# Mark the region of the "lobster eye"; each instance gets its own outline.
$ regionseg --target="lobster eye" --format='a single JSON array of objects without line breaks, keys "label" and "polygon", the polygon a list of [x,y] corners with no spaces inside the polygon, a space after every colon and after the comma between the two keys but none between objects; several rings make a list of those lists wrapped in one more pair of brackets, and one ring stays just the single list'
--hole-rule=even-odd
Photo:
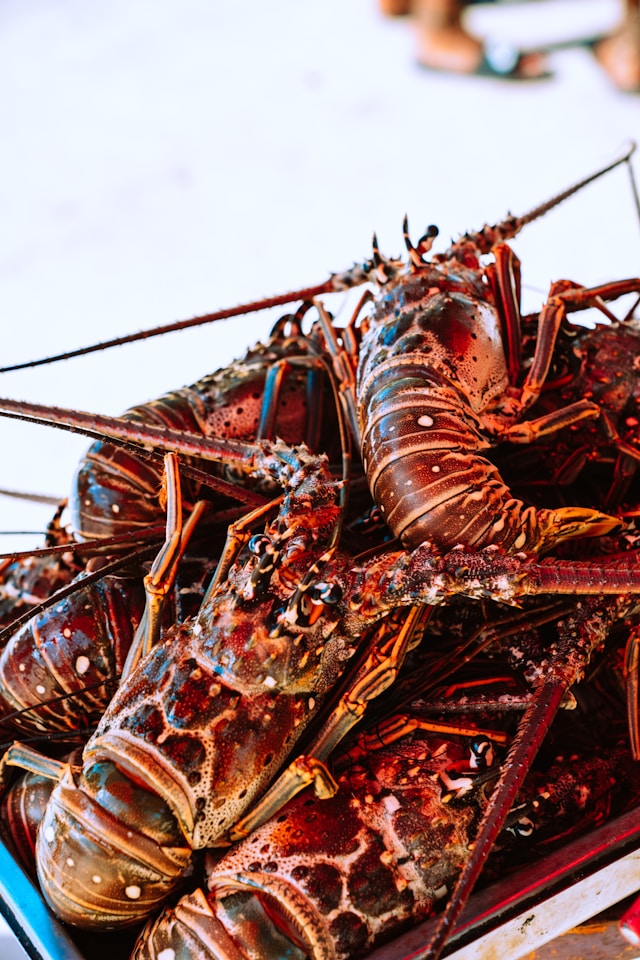
[{"label": "lobster eye", "polygon": [[470,767],[478,769],[486,769],[492,766],[494,761],[494,757],[493,746],[490,740],[486,738],[479,738],[471,741],[470,746],[471,755],[470,762]]},{"label": "lobster eye", "polygon": [[320,602],[329,605],[333,605],[339,602],[342,597],[342,588],[336,583],[321,581],[311,586],[308,591],[310,599],[315,602]]},{"label": "lobster eye", "polygon": [[271,542],[269,538],[263,534],[259,534],[250,538],[247,545],[250,552],[256,556],[260,556],[264,555],[271,544]]},{"label": "lobster eye", "polygon": [[520,837],[528,837],[532,835],[535,829],[534,824],[529,818],[523,817],[514,825],[513,832]]}]

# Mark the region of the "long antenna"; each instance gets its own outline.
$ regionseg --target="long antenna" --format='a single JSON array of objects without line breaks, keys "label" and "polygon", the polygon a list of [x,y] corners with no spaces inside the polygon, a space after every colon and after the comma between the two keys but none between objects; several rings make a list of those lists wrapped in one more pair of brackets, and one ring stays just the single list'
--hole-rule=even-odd
[{"label": "long antenna", "polygon": [[522,228],[542,216],[585,187],[619,166],[626,163],[630,172],[631,184],[637,211],[640,220],[640,201],[630,160],[636,149],[636,143],[632,140],[626,150],[614,160],[522,215],[517,217],[510,214],[502,220],[493,225],[485,225],[480,231],[464,233],[441,258],[445,259],[455,255],[457,250],[471,243],[482,253],[488,253],[497,243],[511,239],[520,232]]},{"label": "long antenna", "polygon": [[[284,294],[224,309],[185,320],[177,321],[90,345],[48,357],[0,367],[0,373],[6,373],[53,363],[131,343],[241,315],[257,312],[297,301],[310,300],[327,293],[332,293],[351,288],[367,281],[370,277],[371,264],[367,263],[337,274],[333,274],[323,283]],[[487,225],[480,232],[464,234],[453,246],[451,250],[466,242],[472,242],[483,252],[488,252],[495,243],[513,237],[527,224],[540,217],[575,193],[623,163],[627,163],[631,172],[630,159],[636,148],[635,142],[631,142],[625,152],[612,162],[520,217],[509,216],[492,227]],[[631,171],[632,188],[640,219],[640,201],[636,184]]]}]

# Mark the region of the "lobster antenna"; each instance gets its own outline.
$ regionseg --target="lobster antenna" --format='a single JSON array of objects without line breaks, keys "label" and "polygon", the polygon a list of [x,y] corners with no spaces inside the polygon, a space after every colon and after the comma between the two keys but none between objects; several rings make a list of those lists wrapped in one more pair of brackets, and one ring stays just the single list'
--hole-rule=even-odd
[{"label": "lobster antenna", "polygon": [[32,493],[21,491],[16,491],[5,489],[0,489],[0,496],[2,496],[48,505],[57,506],[63,498],[44,494]]},{"label": "lobster antenna", "polygon": [[[630,159],[636,148],[636,143],[632,141],[624,154],[606,166],[601,168],[594,173],[584,178],[565,190],[546,201],[524,215],[517,218],[518,229],[539,218],[571,196],[612,170],[624,163],[628,163],[631,170]],[[637,201],[637,193],[635,189],[635,183],[631,174],[634,192]]]},{"label": "lobster antenna", "polygon": [[505,219],[492,226],[486,225],[479,231],[466,233],[453,244],[446,256],[450,256],[453,252],[469,243],[474,244],[481,253],[489,253],[497,243],[512,238],[525,226],[539,218],[588,185],[624,163],[628,165],[636,204],[640,218],[640,202],[630,162],[631,157],[636,149],[636,143],[632,140],[626,151],[613,161],[586,177],[519,217],[509,214]]},{"label": "lobster antenna", "polygon": [[[137,456],[156,462],[162,461],[163,453],[148,448],[145,440],[135,436],[136,431],[128,429],[134,423],[121,418],[95,414],[87,414],[77,411],[18,401],[6,400],[7,405],[0,415],[9,419],[15,419],[82,435],[94,440],[107,441],[111,444],[134,452]],[[268,503],[267,498],[260,493],[214,476],[184,463],[181,467],[183,475],[195,480],[203,485],[252,507]],[[207,443],[206,439],[183,432],[182,437],[185,443],[189,437],[191,441]],[[155,438],[162,444],[162,429],[151,426]],[[122,424],[121,432],[109,432],[109,424]],[[188,455],[201,455],[191,447]],[[180,432],[168,431],[178,437]],[[183,444],[178,452],[185,453]],[[93,423],[93,428],[82,425]],[[107,431],[101,433],[101,426]],[[221,441],[227,443],[234,441]]]},{"label": "lobster antenna", "polygon": [[632,192],[633,193],[638,220],[640,226],[640,195],[632,164],[629,161],[628,166],[628,170],[631,184]]},{"label": "lobster antenna", "polygon": [[323,294],[337,291],[336,280],[333,274],[328,281],[318,285],[280,295],[224,309],[211,313],[194,317],[189,319],[166,324],[131,334],[104,341],[48,357],[6,366],[0,368],[0,373],[4,373],[44,365],[85,355],[130,343],[148,339],[168,333],[190,328],[241,315],[261,311],[300,300],[310,300]]},{"label": "lobster antenna", "polygon": [[0,645],[4,645],[14,632],[31,618],[39,615],[62,600],[88,585],[102,579],[112,573],[116,573],[126,565],[148,559],[157,551],[157,543],[151,543],[130,553],[110,561],[98,569],[86,574],[81,581],[75,579],[50,595],[35,606],[31,607],[0,630]]},{"label": "lobster antenna", "polygon": [[520,721],[517,733],[503,765],[502,773],[495,787],[484,816],[478,828],[471,855],[464,865],[446,908],[440,919],[434,935],[425,950],[420,956],[420,960],[438,960],[455,923],[466,904],[469,896],[486,860],[486,855],[499,835],[527,772],[562,701],[569,684],[563,679],[547,680],[537,689],[529,706]]},{"label": "lobster antenna", "polygon": [[[102,539],[93,539],[81,541],[71,541],[52,546],[38,547],[34,549],[22,551],[0,552],[0,560],[8,559],[17,560],[46,556],[64,555],[65,553],[92,554],[98,555],[107,553],[110,548],[124,545],[129,546],[144,545],[149,541],[154,540],[163,533],[165,527],[161,525],[147,527],[143,532],[134,531]],[[46,535],[48,531],[10,531],[11,534],[20,533],[40,533]],[[8,535],[8,531],[0,531],[0,535]]]}]

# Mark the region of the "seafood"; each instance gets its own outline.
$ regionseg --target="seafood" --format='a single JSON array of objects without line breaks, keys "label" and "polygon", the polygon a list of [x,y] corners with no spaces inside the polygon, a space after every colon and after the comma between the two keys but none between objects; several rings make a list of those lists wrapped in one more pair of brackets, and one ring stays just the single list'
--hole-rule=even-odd
[{"label": "seafood", "polygon": [[[181,622],[196,612],[204,594],[204,586],[213,572],[215,560],[185,554],[192,535],[205,510],[202,501],[196,505],[179,539],[175,527],[181,527],[181,513],[169,510],[165,543],[146,577],[142,561],[149,548],[108,561],[101,557],[94,570],[85,569],[63,590],[58,591],[41,604],[41,610],[12,632],[0,655],[0,725],[20,731],[71,735],[89,729],[99,720],[120,678],[127,673],[145,645],[150,646],[165,628]],[[175,459],[171,454],[167,459],[169,482],[175,482]],[[210,528],[208,532],[208,549],[215,550]]]},{"label": "seafood", "polygon": [[[640,291],[640,278],[616,281],[588,290],[568,281],[555,281],[539,317],[533,358],[522,380],[520,355],[519,264],[506,243],[532,215],[510,219],[459,239],[444,253],[425,260],[425,237],[414,249],[404,228],[410,257],[408,269],[398,270],[394,262],[380,262],[386,278],[361,343],[357,385],[362,454],[371,492],[392,531],[410,548],[429,539],[445,551],[460,543],[472,548],[495,544],[507,551],[544,552],[565,539],[607,533],[606,519],[589,509],[562,507],[554,511],[536,509],[513,496],[493,464],[480,454],[500,440],[529,443],[541,436],[601,415],[599,406],[586,398],[562,405],[533,420],[523,420],[544,387],[557,334],[567,312]],[[492,252],[496,262],[482,267],[480,257]]]},{"label": "seafood", "polygon": [[[307,452],[263,443],[249,453],[256,468],[283,483],[286,492],[277,518],[249,542],[249,557],[228,568],[227,581],[219,581],[205,599],[198,617],[173,631],[147,655],[118,690],[83,753],[83,773],[78,777],[68,768],[53,793],[38,836],[38,872],[45,897],[66,921],[90,927],[110,927],[142,918],[182,875],[192,851],[242,835],[310,780],[322,792],[332,793],[333,784],[319,756],[300,756],[249,816],[244,815],[265,791],[344,670],[364,632],[398,606],[442,604],[455,594],[511,602],[533,593],[619,594],[623,584],[631,603],[640,586],[640,572],[634,558],[608,565],[533,561],[521,556],[508,557],[491,548],[473,553],[454,551],[442,557],[425,544],[413,552],[390,551],[359,560],[335,548],[342,510],[342,481],[334,479],[325,460]],[[405,649],[392,645],[381,664],[378,648],[367,654],[376,668],[369,683],[355,684],[357,695],[348,707],[355,715],[392,680]],[[142,800],[117,823],[111,809],[112,781],[131,781],[155,811],[146,828]],[[227,441],[224,455],[244,448]],[[577,652],[572,660],[573,680],[581,658]],[[139,858],[153,846],[150,858],[140,867]],[[159,821],[163,824],[159,836],[150,827]],[[126,863],[124,852],[139,861]]]},{"label": "seafood", "polygon": [[[503,730],[513,732],[508,712],[475,715],[447,733],[429,728],[433,721],[428,700],[414,702],[406,713],[394,714],[363,734],[333,763],[340,789],[334,797],[322,801],[305,792],[289,802],[280,812],[221,856],[213,851],[207,856],[207,887],[186,894],[147,925],[134,949],[133,960],[155,960],[168,950],[176,960],[212,960],[219,957],[305,960],[353,960],[441,907],[466,859],[502,754]],[[605,743],[593,735],[591,713],[574,710],[557,720],[545,758],[531,771],[508,818],[490,862],[491,876],[564,840],[571,834],[639,802],[640,781],[624,744],[616,740],[623,711]],[[465,710],[464,688],[459,694],[461,710]],[[484,720],[484,729],[468,729]]]},{"label": "seafood", "polygon": [[[240,359],[193,384],[125,412],[124,419],[140,425],[151,424],[206,437],[243,439],[279,438],[289,443],[306,443],[312,450],[327,452],[331,458],[339,458],[337,422],[327,374],[322,365],[317,333],[302,334],[302,320],[311,305],[304,302],[295,315],[282,317],[273,328],[265,344],[258,343]],[[82,538],[107,537],[148,526],[162,516],[162,460],[145,460],[139,448],[116,447],[104,439],[92,444],[77,469],[70,498],[71,521],[77,535]],[[198,497],[207,496],[207,486],[215,487],[213,476],[189,480],[186,461],[182,463],[184,508],[188,511]],[[209,465],[209,469],[230,485],[220,487],[222,496],[241,498],[240,482],[247,486],[247,479],[220,466]]]},{"label": "seafood", "polygon": [[[414,628],[393,635],[377,629],[384,618],[405,608],[408,618],[459,595],[514,604],[537,593],[581,595],[584,608],[553,652],[509,754],[520,761],[525,732],[540,720],[540,737],[607,626],[633,609],[640,584],[637,555],[591,563],[531,559],[564,540],[621,531],[621,521],[590,506],[532,507],[514,496],[484,452],[500,441],[530,442],[602,415],[599,404],[581,398],[527,420],[545,387],[565,313],[640,290],[637,278],[585,290],[564,280],[555,283],[540,315],[531,365],[523,372],[518,295],[519,267],[505,241],[581,184],[532,212],[465,236],[428,262],[433,229],[414,247],[404,226],[410,264],[383,259],[375,244],[372,262],[339,277],[344,287],[371,280],[378,287],[372,317],[357,311],[350,326],[354,339],[331,331],[331,319],[319,303],[320,326],[277,367],[296,400],[319,372],[323,397],[338,381],[344,416],[357,436],[377,506],[405,549],[376,548],[362,558],[353,555],[343,534],[348,471],[339,479],[327,460],[281,442],[248,444],[218,429],[245,430],[236,399],[251,399],[250,437],[281,434],[279,386],[273,400],[262,354],[242,387],[212,385],[209,378],[116,420],[1,400],[8,414],[75,425],[104,435],[77,474],[76,525],[83,536],[115,533],[114,516],[126,530],[157,515],[156,476],[142,493],[140,511],[130,488],[112,491],[130,471],[136,482],[144,471],[131,445],[178,452],[188,463],[208,464],[185,495],[187,510],[215,472],[255,483],[257,507],[247,520],[234,524],[214,584],[196,618],[169,631],[124,681],[84,751],[82,769],[66,766],[48,804],[38,836],[38,870],[45,898],[70,923],[102,929],[139,922],[182,882],[195,851],[243,836],[311,780],[320,794],[330,795],[336,787],[324,763],[329,750],[398,672]],[[479,850],[486,851],[500,830],[521,783],[501,780],[488,819],[481,819]],[[347,691],[310,750],[296,757],[297,744],[339,681]],[[332,402],[326,440],[317,443],[346,464],[350,456],[337,404]],[[294,411],[290,441],[319,434],[305,412]],[[272,512],[260,495],[282,485],[278,515],[257,535],[250,534]],[[348,664],[357,651],[372,675]],[[612,596],[597,609],[587,598]],[[475,873],[483,854],[465,861]],[[481,267],[481,257],[491,252],[496,263]],[[113,442],[130,444],[123,454]]]},{"label": "seafood", "polygon": [[[322,335],[310,351],[320,369],[331,356],[347,420],[358,442],[372,495],[394,534],[410,549],[427,539],[445,551],[459,544],[475,548],[495,544],[508,551],[545,552],[564,539],[598,536],[616,527],[614,519],[588,507],[567,506],[551,511],[526,504],[513,495],[493,464],[482,454],[500,441],[527,443],[581,421],[600,417],[599,405],[583,398],[534,420],[524,418],[543,390],[559,328],[568,312],[595,306],[610,317],[606,302],[640,290],[640,278],[614,281],[588,289],[566,279],[554,282],[539,317],[534,356],[525,374],[522,367],[519,262],[505,241],[566,198],[619,165],[629,163],[634,146],[615,161],[521,217],[512,217],[459,238],[446,252],[425,258],[438,231],[432,226],[414,246],[404,221],[408,263],[382,257],[374,240],[373,258],[313,288],[315,296],[369,282],[378,287],[372,316],[361,318],[359,336],[341,339],[331,330],[331,319],[318,301]],[[132,439],[150,446],[163,431],[150,428],[161,423],[171,429],[174,415],[190,435],[205,433],[210,389],[225,413],[213,417],[212,430],[225,426],[237,370],[231,369],[231,381],[219,394],[207,381],[129,414],[131,430],[101,417],[7,400],[0,401],[3,414],[101,432],[112,439]],[[109,504],[109,468],[107,462],[99,488],[104,507],[91,505],[92,495],[81,466],[78,478],[78,528],[92,521],[79,516],[84,500],[102,523],[111,523],[120,503]],[[165,328],[175,329],[242,313],[240,307]],[[310,289],[245,306],[245,312],[296,298]],[[263,396],[264,357],[257,358],[258,400]],[[305,434],[305,417],[296,423],[294,442],[299,442]],[[88,459],[87,477],[101,474],[102,466]],[[132,429],[141,419],[150,424],[148,431]],[[492,253],[495,262],[483,267],[480,258]],[[296,346],[292,356],[302,353],[310,366],[306,349]],[[239,368],[246,371],[252,362],[249,354]],[[355,316],[348,333],[356,329]],[[255,405],[251,429],[255,431]]]},{"label": "seafood", "polygon": [[120,675],[144,609],[145,599],[142,577],[139,573],[137,579],[108,576],[85,583],[82,574],[74,592],[28,622],[12,635],[0,656],[0,714],[4,725],[9,717],[12,726],[18,730],[68,733],[89,728],[101,716]]},{"label": "seafood", "polygon": [[[64,557],[36,554],[8,565],[0,592],[0,613],[8,624],[24,608],[50,596],[76,576],[76,591],[25,624],[11,637],[0,661],[0,714],[11,715],[19,729],[62,732],[80,729],[101,715],[124,664],[142,612],[143,600],[141,573],[132,572],[128,579],[101,579],[96,583],[84,583],[83,563],[70,564],[72,538],[60,528],[57,514],[50,528],[49,543],[70,543]],[[289,441],[307,440],[311,445],[324,446],[334,456],[339,456],[339,432],[331,409],[326,409],[330,391],[328,378],[317,358],[317,335],[302,336],[302,320],[309,307],[307,302],[292,316],[282,317],[274,327],[266,345],[258,344],[241,360],[189,386],[126,412],[124,419],[140,424],[151,423],[205,435],[243,437],[277,433]],[[89,449],[76,471],[70,503],[72,525],[81,541],[97,537],[112,554],[129,547],[132,537],[148,535],[163,513],[163,457],[148,460],[148,452],[99,440]],[[211,497],[210,486],[219,489],[218,510],[209,510],[210,522],[219,522],[226,495],[237,495],[254,505],[265,501],[264,492],[241,491],[238,482],[251,487],[251,481],[238,473],[224,481],[225,465],[209,464],[210,470],[220,473],[218,480],[200,471],[194,479],[188,463],[182,463],[183,508],[190,512],[198,496]],[[209,544],[211,564],[216,550]]]}]

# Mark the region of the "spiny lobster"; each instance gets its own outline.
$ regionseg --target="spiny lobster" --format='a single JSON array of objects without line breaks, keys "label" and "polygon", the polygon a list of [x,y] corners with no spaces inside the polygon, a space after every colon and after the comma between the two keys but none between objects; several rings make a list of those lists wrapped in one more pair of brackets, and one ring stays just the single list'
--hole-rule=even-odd
[{"label": "spiny lobster", "polygon": [[[358,337],[337,338],[323,305],[318,302],[324,337],[300,363],[322,366],[321,356],[331,355],[349,424],[361,451],[371,492],[393,533],[411,548],[427,538],[445,551],[460,543],[475,548],[494,543],[507,551],[545,552],[564,539],[599,535],[614,528],[614,520],[587,508],[534,509],[512,495],[493,464],[479,453],[504,440],[525,444],[601,413],[597,405],[584,398],[534,420],[523,419],[541,393],[551,362],[558,330],[567,312],[595,306],[611,317],[605,302],[640,290],[640,278],[616,281],[588,289],[570,281],[555,281],[539,317],[534,356],[522,379],[519,262],[505,241],[568,197],[622,163],[629,165],[635,144],[618,159],[521,217],[510,216],[493,226],[464,235],[445,252],[425,260],[438,230],[431,226],[414,247],[405,218],[404,231],[409,263],[381,257],[375,238],[372,259],[311,288],[50,358],[0,369],[7,370],[47,362],[176,329],[371,282],[379,288],[372,317],[361,318],[359,308],[348,329],[351,336],[359,318],[363,334],[358,357]],[[207,418],[200,409],[209,388],[206,379],[183,393],[132,412],[130,426],[107,418],[5,399],[0,401],[4,415],[101,432],[112,438],[143,437],[133,426],[139,419],[170,425],[174,415],[198,434]],[[496,262],[482,267],[481,257],[492,253]],[[258,358],[258,376],[264,376],[264,356]],[[149,443],[162,432],[148,431]],[[80,482],[80,502],[87,485]],[[224,420],[213,418],[213,429]]]},{"label": "spiny lobster", "polygon": [[[505,557],[499,551],[544,550],[563,538],[608,532],[617,527],[617,521],[594,510],[570,508],[551,512],[535,511],[510,496],[489,463],[470,451],[489,445],[481,431],[515,440],[529,439],[585,417],[600,415],[594,405],[580,401],[542,421],[517,423],[535,400],[547,375],[557,328],[567,307],[579,309],[603,296],[613,298],[638,287],[638,280],[625,281],[588,291],[555,285],[549,302],[541,314],[539,340],[533,364],[521,387],[516,386],[520,367],[517,296],[510,294],[509,272],[515,268],[512,256],[498,241],[513,236],[523,225],[549,208],[549,203],[520,219],[511,218],[478,234],[466,236],[430,264],[423,261],[434,231],[413,248],[405,231],[410,257],[408,272],[400,262],[383,260],[375,247],[373,261],[332,282],[332,289],[376,278],[382,290],[373,320],[367,323],[360,378],[361,400],[372,403],[362,424],[363,446],[367,466],[374,470],[373,485],[388,518],[395,512],[380,492],[380,479],[391,465],[370,443],[378,413],[373,406],[392,395],[396,397],[382,414],[391,414],[390,426],[397,428],[403,417],[401,398],[405,373],[415,374],[415,354],[406,362],[388,354],[386,339],[393,344],[399,335],[400,351],[410,348],[423,356],[436,342],[418,327],[405,337],[416,316],[451,312],[465,343],[448,341],[423,383],[430,404],[423,408],[411,407],[410,419],[432,438],[445,437],[447,423],[452,427],[452,439],[447,438],[448,452],[431,454],[431,447],[420,439],[416,442],[422,457],[428,459],[430,483],[425,487],[426,511],[408,520],[401,509],[397,524],[391,517],[391,526],[414,552],[377,556],[364,565],[368,572],[361,583],[341,583],[339,590],[353,602],[355,592],[359,616],[368,605],[380,615],[401,604],[439,603],[460,592],[477,597],[492,596],[509,602],[528,592],[616,592],[636,589],[637,572],[633,562],[603,568],[537,564],[517,556]],[[322,609],[308,634],[316,643],[327,629],[350,651],[364,626],[352,610],[323,583],[319,596],[309,591],[316,563],[326,563],[332,580],[346,576],[337,555],[321,558],[304,539],[300,550],[305,562],[292,568],[303,584],[290,591],[285,605],[291,625],[299,629],[298,606],[308,607],[309,599]],[[183,455],[210,458],[222,457],[244,469],[254,455],[228,445],[211,443],[163,428],[155,429],[90,420],[90,425],[112,436],[179,450]],[[332,341],[328,323],[324,323],[328,352],[333,353],[337,370],[343,371],[342,389],[351,424],[358,433],[355,394],[349,378],[353,371],[353,356]],[[475,310],[468,293],[480,296],[479,315],[486,325],[481,328],[494,352],[488,373],[458,350],[473,341]],[[464,504],[463,526],[448,527],[437,519],[441,506],[438,481],[430,481],[453,465],[444,492]],[[195,842],[198,810],[189,801],[178,810],[188,842]],[[398,384],[388,383],[380,393],[366,372],[379,361],[386,377],[400,373]],[[274,600],[270,582],[264,587],[268,601],[255,620],[260,630],[269,631]],[[442,550],[460,542],[478,552],[455,551],[439,558],[420,542],[429,535]],[[3,402],[4,407],[30,418],[44,412],[34,405]],[[163,645],[150,655],[149,662],[165,660],[166,673],[178,669]],[[264,574],[280,576],[281,556],[274,560],[267,546]],[[479,270],[479,255],[494,249],[498,263],[495,269]],[[504,507],[500,517],[476,522],[478,502],[484,511]],[[405,297],[415,297],[415,303],[402,317],[403,330],[399,332],[394,310],[402,311]],[[327,492],[336,481],[319,470],[314,481]],[[277,471],[270,467],[263,473],[278,481],[287,482],[281,461]],[[463,358],[466,398],[453,368]],[[255,589],[246,585],[252,560],[243,574],[239,573],[240,592]],[[181,832],[164,826],[160,833],[174,842]],[[395,499],[404,490],[395,479],[388,491]],[[115,705],[103,723],[118,724]],[[328,682],[321,672],[317,693],[319,698]],[[64,421],[64,413],[47,411],[50,419]],[[117,702],[127,699],[132,685],[127,684]],[[186,861],[182,854],[176,854],[179,874]],[[407,486],[419,481],[419,475],[400,481]],[[477,491],[468,484],[474,474],[480,485]],[[482,372],[483,385],[474,384],[473,378]],[[237,816],[239,804],[235,798],[230,805]],[[98,776],[93,780],[99,793],[103,789]],[[435,341],[443,338],[435,321]],[[502,354],[501,336],[506,343],[506,362]],[[221,820],[217,826],[223,834],[228,826]],[[270,764],[266,779],[275,773],[275,765]],[[132,883],[137,897],[141,894],[139,884]],[[504,401],[492,402],[503,391]],[[402,591],[395,590],[397,582],[405,584]],[[240,808],[250,803],[244,794]],[[460,459],[456,447],[466,448]],[[472,473],[464,477],[465,463]],[[261,779],[254,792],[263,789]],[[188,627],[189,642],[195,638]],[[428,433],[436,422],[437,430]],[[309,492],[307,502],[314,502]]]},{"label": "spiny lobster", "polygon": [[[166,626],[181,621],[196,612],[203,595],[203,584],[213,572],[214,559],[183,558],[194,530],[206,509],[202,500],[195,505],[179,541],[174,536],[173,525],[181,525],[181,503],[176,504],[177,516],[168,515],[169,537],[146,577],[141,562],[150,556],[149,545],[131,553],[132,536],[126,535],[91,543],[65,543],[64,548],[77,555],[97,549],[98,556],[90,558],[87,566],[72,580],[0,632],[0,726],[21,731],[71,735],[91,728],[91,724],[100,718],[129,658],[137,656],[134,646],[160,634],[163,616]],[[129,553],[111,560],[102,556],[102,549],[116,550],[128,544]],[[28,571],[32,565],[29,558],[15,565],[19,571]],[[208,531],[208,549],[215,547],[211,527]],[[47,553],[34,559],[47,563],[52,561]],[[159,528],[147,527],[146,535],[159,532]],[[174,459],[168,458],[168,469],[175,470]],[[153,597],[145,605],[145,591]],[[173,590],[179,568],[181,577]],[[158,552],[152,540],[150,552]]]},{"label": "spiny lobster", "polygon": [[[283,506],[264,534],[250,540],[250,558],[233,566],[205,600],[200,614],[152,649],[116,694],[84,752],[82,774],[67,767],[53,793],[38,835],[38,870],[44,894],[59,915],[71,923],[107,928],[144,917],[178,882],[194,850],[241,835],[305,783],[313,779],[320,790],[331,792],[333,784],[321,762],[336,738],[362,713],[365,703],[393,679],[409,637],[372,651],[329,727],[309,756],[295,759],[284,778],[249,817],[243,815],[273,779],[328,692],[342,674],[363,633],[395,608],[418,604],[437,605],[458,594],[510,602],[535,593],[615,593],[640,591],[640,573],[634,559],[604,568],[599,564],[536,563],[522,556],[508,557],[491,548],[469,554],[458,550],[441,557],[425,543],[412,553],[392,551],[359,560],[335,549],[342,483],[333,477],[323,459],[279,445],[260,444],[257,451],[226,442],[224,452],[286,484]],[[122,805],[123,790],[132,803]]]},{"label": "spiny lobster", "polygon": [[[21,729],[50,730],[75,729],[105,707],[113,684],[120,675],[141,611],[141,578],[88,580],[83,572],[72,587],[39,616],[23,625],[10,639],[0,658],[0,712],[10,713]],[[317,330],[302,336],[302,321],[311,306],[307,301],[295,314],[282,317],[274,326],[266,344],[258,344],[241,359],[190,386],[128,411],[122,419],[141,424],[150,423],[205,436],[251,439],[278,434],[287,442],[305,441],[314,449],[325,449],[333,459],[340,455],[335,403],[319,351]],[[75,537],[98,539],[107,554],[130,548],[131,537],[149,535],[163,512],[162,458],[139,449],[98,440],[79,463],[69,501]],[[219,509],[233,497],[254,505],[265,502],[264,491],[251,490],[251,480],[238,474],[225,480],[225,465],[209,463],[206,473],[182,463],[182,508],[190,512],[198,496],[213,499],[217,491]],[[26,582],[44,580],[44,569],[50,589],[36,599],[44,601],[83,567],[78,561],[73,571],[59,559],[37,554],[9,565],[5,578],[6,620],[10,623],[12,610],[26,604]],[[65,533],[70,552],[87,549]],[[224,511],[209,509],[208,516],[219,524]],[[210,531],[208,548],[213,557]],[[56,515],[58,537],[62,535]],[[56,693],[56,703],[47,706]]]},{"label": "spiny lobster", "polygon": [[[317,330],[302,336],[302,321],[311,306],[306,301],[294,315],[285,315],[274,325],[266,344],[257,344],[241,359],[185,388],[129,410],[122,419],[139,424],[152,424],[206,436],[249,439],[278,436],[288,442],[306,442],[312,449],[325,450],[334,459],[340,456],[335,403],[319,349]],[[35,708],[56,690],[70,709],[82,712],[80,701],[68,699],[79,683],[91,684],[88,669],[95,667],[101,679],[114,680],[119,674],[134,632],[124,626],[134,626],[141,609],[135,581],[101,581],[96,586],[84,585],[80,576],[77,595],[62,599],[44,617],[23,626],[18,636],[12,637],[0,663],[0,708],[20,714],[25,725],[44,730],[58,710],[58,724],[70,722],[63,708],[43,709],[39,718]],[[130,537],[147,536],[163,514],[162,457],[140,449],[97,440],[80,462],[73,483],[69,506],[75,538],[103,541],[108,554],[131,548]],[[69,582],[84,567],[79,561],[71,568],[59,556],[37,555],[9,563],[0,592],[7,624],[29,600],[42,601]],[[208,512],[214,521],[223,515],[221,509],[235,498],[253,506],[265,502],[264,491],[251,490],[251,481],[237,474],[231,478],[223,465],[209,463],[205,472],[183,462],[183,509],[190,513],[198,497],[214,498],[218,494],[217,510]],[[97,690],[95,676],[92,691],[86,698],[94,705],[106,706],[105,689]],[[51,527],[59,540],[62,535],[57,515]],[[70,554],[74,547],[72,538],[64,533]],[[73,666],[79,662],[83,665],[80,674]],[[40,595],[34,598],[34,585]]]}]

